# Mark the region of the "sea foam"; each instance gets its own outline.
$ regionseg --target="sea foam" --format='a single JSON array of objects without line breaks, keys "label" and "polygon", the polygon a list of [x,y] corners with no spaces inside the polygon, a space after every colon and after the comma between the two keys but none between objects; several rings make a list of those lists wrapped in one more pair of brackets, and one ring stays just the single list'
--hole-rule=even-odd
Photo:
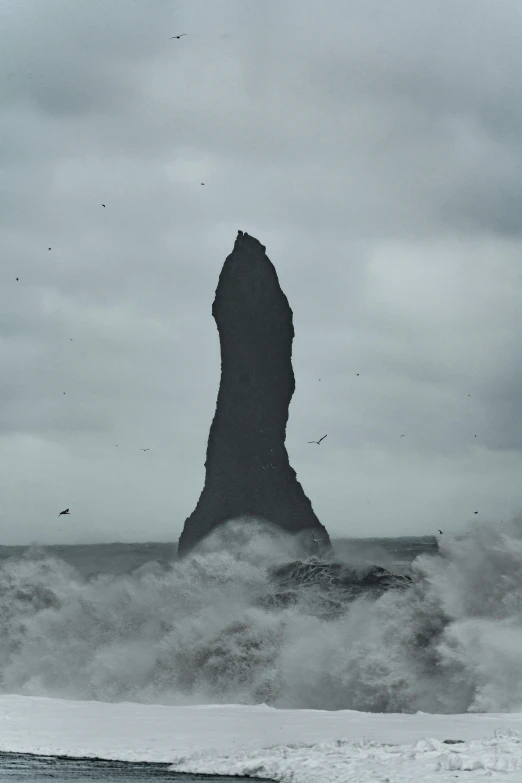
[{"label": "sea foam", "polygon": [[298,587],[291,602],[275,602],[272,569],[299,556],[299,541],[254,522],[233,521],[204,542],[195,554],[166,566],[154,562],[123,576],[100,575],[87,581],[72,567],[41,550],[31,549],[22,558],[6,560],[0,568],[0,689],[6,693],[106,701],[131,701],[170,704],[224,703],[265,704],[281,707],[397,712],[522,711],[522,525],[520,521],[498,526],[479,525],[462,537],[442,536],[438,556],[422,555],[412,564],[413,585],[401,591],[391,590],[378,597],[363,594],[332,613],[326,612],[318,587]]}]

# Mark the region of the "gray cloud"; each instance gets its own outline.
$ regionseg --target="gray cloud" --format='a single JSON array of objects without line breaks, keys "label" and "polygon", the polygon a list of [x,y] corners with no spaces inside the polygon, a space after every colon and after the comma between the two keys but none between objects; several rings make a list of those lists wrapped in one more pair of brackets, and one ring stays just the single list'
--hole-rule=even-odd
[{"label": "gray cloud", "polygon": [[[240,227],[265,243],[294,311],[296,388],[287,437],[292,461],[323,522],[334,535],[422,533],[465,526],[477,504],[483,517],[504,518],[519,508],[519,476],[522,468],[518,357],[521,328],[522,62],[522,13],[515,0],[416,3],[411,0],[331,2],[321,15],[309,0],[201,2],[65,0],[3,2],[0,9],[4,44],[0,52],[0,224],[3,284],[0,295],[0,458],[4,467],[0,505],[1,542],[176,538],[202,487],[205,446],[219,379],[218,341],[210,311],[219,269]],[[74,512],[65,527],[55,514],[64,504]],[[314,449],[305,442],[328,431],[326,446]],[[168,37],[186,31],[180,42]]]}]

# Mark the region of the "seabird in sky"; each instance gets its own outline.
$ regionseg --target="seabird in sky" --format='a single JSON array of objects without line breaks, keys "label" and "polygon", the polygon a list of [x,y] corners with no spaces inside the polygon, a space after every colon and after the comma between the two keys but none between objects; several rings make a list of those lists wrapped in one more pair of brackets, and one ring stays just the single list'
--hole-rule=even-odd
[{"label": "seabird in sky", "polygon": [[70,515],[70,511],[68,508],[61,512],[60,512],[59,516],[64,515]]},{"label": "seabird in sky", "polygon": [[181,35],[176,35],[171,37],[170,40],[175,39],[180,39],[182,37],[188,35],[186,34],[179,34]]},{"label": "seabird in sky", "polygon": [[18,278],[17,276],[16,281],[19,281],[19,277]]},{"label": "seabird in sky", "polygon": [[443,531],[439,529],[439,534],[441,534],[442,536],[443,532]]},{"label": "seabird in sky", "polygon": [[312,531],[310,531],[310,533],[314,542],[314,543],[319,544],[321,543],[320,539],[317,539],[314,535]]},{"label": "seabird in sky", "polygon": [[326,435],[325,435],[322,437],[317,441],[311,441],[307,442],[310,444],[313,443],[319,445],[320,445],[321,441],[325,439],[328,436]]},{"label": "seabird in sky", "polygon": [[151,449],[149,448],[141,448],[140,450],[144,451],[145,452]]}]

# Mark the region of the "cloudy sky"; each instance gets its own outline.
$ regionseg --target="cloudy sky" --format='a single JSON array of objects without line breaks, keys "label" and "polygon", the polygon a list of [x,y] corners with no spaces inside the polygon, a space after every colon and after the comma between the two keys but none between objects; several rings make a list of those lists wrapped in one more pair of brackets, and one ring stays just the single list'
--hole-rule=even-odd
[{"label": "cloudy sky", "polygon": [[[517,0],[339,0],[179,0],[0,0],[0,361],[0,543],[174,540],[203,486],[206,442],[219,382],[219,343],[210,310],[220,268],[240,228],[265,243],[294,312],[296,393],[291,404],[287,441],[291,461],[321,520],[333,536],[405,535],[464,529],[472,520],[501,520],[521,511],[522,495],[522,8]],[[305,443],[327,432],[329,438],[319,447]],[[56,515],[70,506],[69,519]]]}]

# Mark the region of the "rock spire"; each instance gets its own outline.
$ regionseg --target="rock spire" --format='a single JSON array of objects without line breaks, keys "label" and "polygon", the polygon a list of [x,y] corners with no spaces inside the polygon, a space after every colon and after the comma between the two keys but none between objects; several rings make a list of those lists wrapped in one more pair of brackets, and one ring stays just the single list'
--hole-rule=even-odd
[{"label": "rock spire", "polygon": [[196,507],[185,523],[179,542],[179,554],[184,555],[219,525],[234,518],[251,517],[265,520],[290,533],[310,532],[328,548],[330,543],[327,531],[319,521],[290,464],[285,443],[289,406],[295,387],[291,358],[294,332],[291,308],[280,286],[275,268],[265,253],[265,247],[255,238],[239,231],[233,251],[227,258],[221,271],[212,310],[219,334],[221,351],[221,377],[215,414],[208,437],[205,484]]}]

